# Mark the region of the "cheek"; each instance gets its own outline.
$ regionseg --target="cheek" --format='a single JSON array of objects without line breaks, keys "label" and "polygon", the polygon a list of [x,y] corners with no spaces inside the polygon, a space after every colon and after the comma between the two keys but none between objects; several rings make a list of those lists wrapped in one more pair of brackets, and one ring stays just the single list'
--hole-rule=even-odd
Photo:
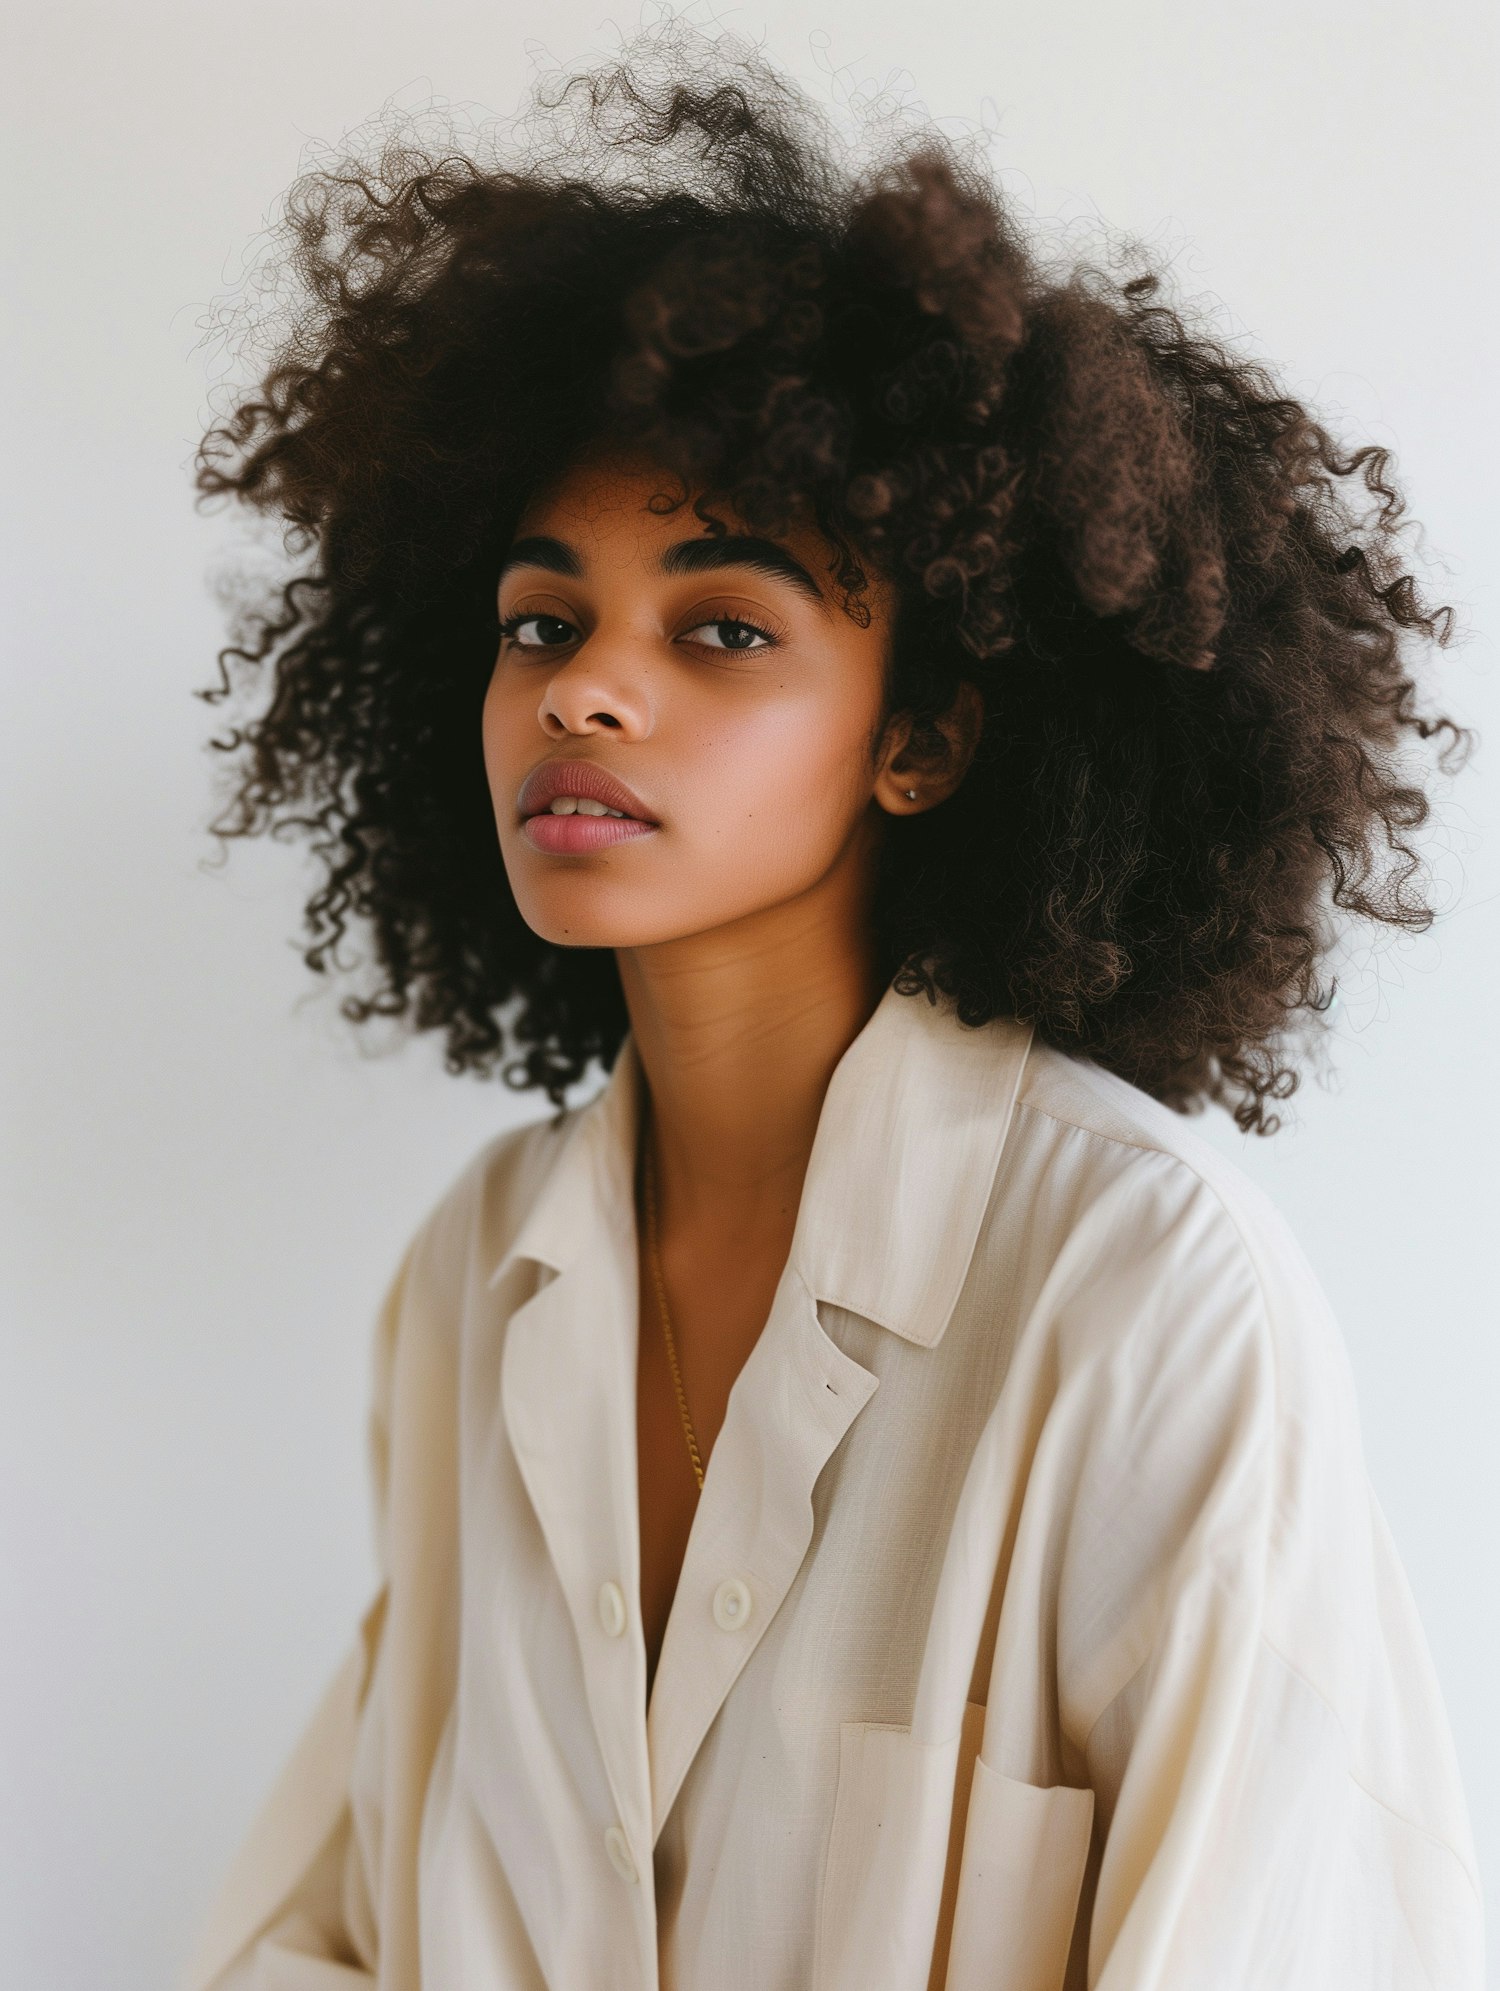
[{"label": "cheek", "polygon": [[691,803],[682,813],[686,827],[712,828],[715,842],[734,842],[755,862],[769,849],[826,858],[840,844],[869,797],[869,771],[865,763],[865,736],[849,711],[818,700],[773,701],[729,728],[701,730],[699,751],[692,756]]}]

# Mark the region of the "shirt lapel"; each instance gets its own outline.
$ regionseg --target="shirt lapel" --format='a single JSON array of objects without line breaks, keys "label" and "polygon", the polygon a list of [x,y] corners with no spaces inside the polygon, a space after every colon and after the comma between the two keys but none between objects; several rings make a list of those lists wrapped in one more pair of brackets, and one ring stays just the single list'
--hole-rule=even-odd
[{"label": "shirt lapel", "polygon": [[938,1345],[964,1286],[1011,1119],[1033,1029],[1005,1016],[975,1027],[960,1023],[950,999],[900,994],[891,986],[837,1065],[826,1093],[807,1173],[790,1255],[815,1298],[860,1314],[921,1347]]}]

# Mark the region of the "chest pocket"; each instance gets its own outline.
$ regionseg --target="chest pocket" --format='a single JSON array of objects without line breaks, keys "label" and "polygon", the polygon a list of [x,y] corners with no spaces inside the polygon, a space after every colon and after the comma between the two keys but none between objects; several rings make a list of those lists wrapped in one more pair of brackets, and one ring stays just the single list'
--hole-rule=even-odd
[{"label": "chest pocket", "polygon": [[917,1744],[906,1726],[851,1722],[841,1726],[839,1775],[817,1921],[811,1991],[1062,1991],[1090,1843],[1095,1795],[1088,1789],[1036,1786],[999,1774],[978,1756],[986,1709],[969,1702],[959,1736],[946,1744]]}]

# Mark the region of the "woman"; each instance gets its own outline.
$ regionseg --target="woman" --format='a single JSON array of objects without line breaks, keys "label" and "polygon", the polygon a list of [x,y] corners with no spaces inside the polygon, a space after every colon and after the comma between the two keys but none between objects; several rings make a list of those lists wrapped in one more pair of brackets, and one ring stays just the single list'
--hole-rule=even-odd
[{"label": "woman", "polygon": [[[1181,1123],[1211,1099],[1263,1133],[1295,1081],[1294,1031],[1328,1006],[1322,965],[1336,913],[1423,925],[1405,833],[1427,806],[1400,750],[1449,726],[1420,712],[1406,645],[1448,633],[1400,567],[1385,454],[1348,454],[1261,369],[1186,328],[1152,277],[1044,276],[978,165],[928,132],[856,172],[785,82],[746,52],[673,28],[537,107],[526,151],[492,164],[401,149],[299,182],[287,220],[304,312],[260,384],[207,439],[200,482],[289,520],[315,559],[227,658],[275,664],[268,709],[224,744],[244,756],[228,836],[295,820],[321,836],[310,965],[365,919],[384,979],[349,1009],[445,1030],[451,1070],[504,1068],[559,1110],[488,1142],[416,1231],[378,1321],[372,1435],[382,1589],[223,1890],[190,1977],[195,1990],[645,1986],[990,1991],[1479,1986],[1481,1926],[1470,1829],[1438,1682],[1364,1463],[1348,1358],[1307,1266],[1271,1209]],[[597,1058],[608,1083],[581,1108],[565,1096]]]}]

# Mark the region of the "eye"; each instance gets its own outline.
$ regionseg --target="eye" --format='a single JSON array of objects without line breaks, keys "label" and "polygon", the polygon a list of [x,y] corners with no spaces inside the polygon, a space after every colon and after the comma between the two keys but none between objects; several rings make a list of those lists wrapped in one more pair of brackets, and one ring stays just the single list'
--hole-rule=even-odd
[{"label": "eye", "polygon": [[[723,618],[701,624],[684,633],[704,642],[706,646],[738,651],[774,646],[775,638],[767,631],[741,618]],[[706,631],[713,632],[712,636],[703,635]]]},{"label": "eye", "polygon": [[[515,614],[500,623],[501,640],[513,641],[518,648],[534,648],[539,649],[564,646],[577,633],[573,625],[562,618],[545,613]],[[522,640],[520,631],[535,627],[536,637]]]}]

